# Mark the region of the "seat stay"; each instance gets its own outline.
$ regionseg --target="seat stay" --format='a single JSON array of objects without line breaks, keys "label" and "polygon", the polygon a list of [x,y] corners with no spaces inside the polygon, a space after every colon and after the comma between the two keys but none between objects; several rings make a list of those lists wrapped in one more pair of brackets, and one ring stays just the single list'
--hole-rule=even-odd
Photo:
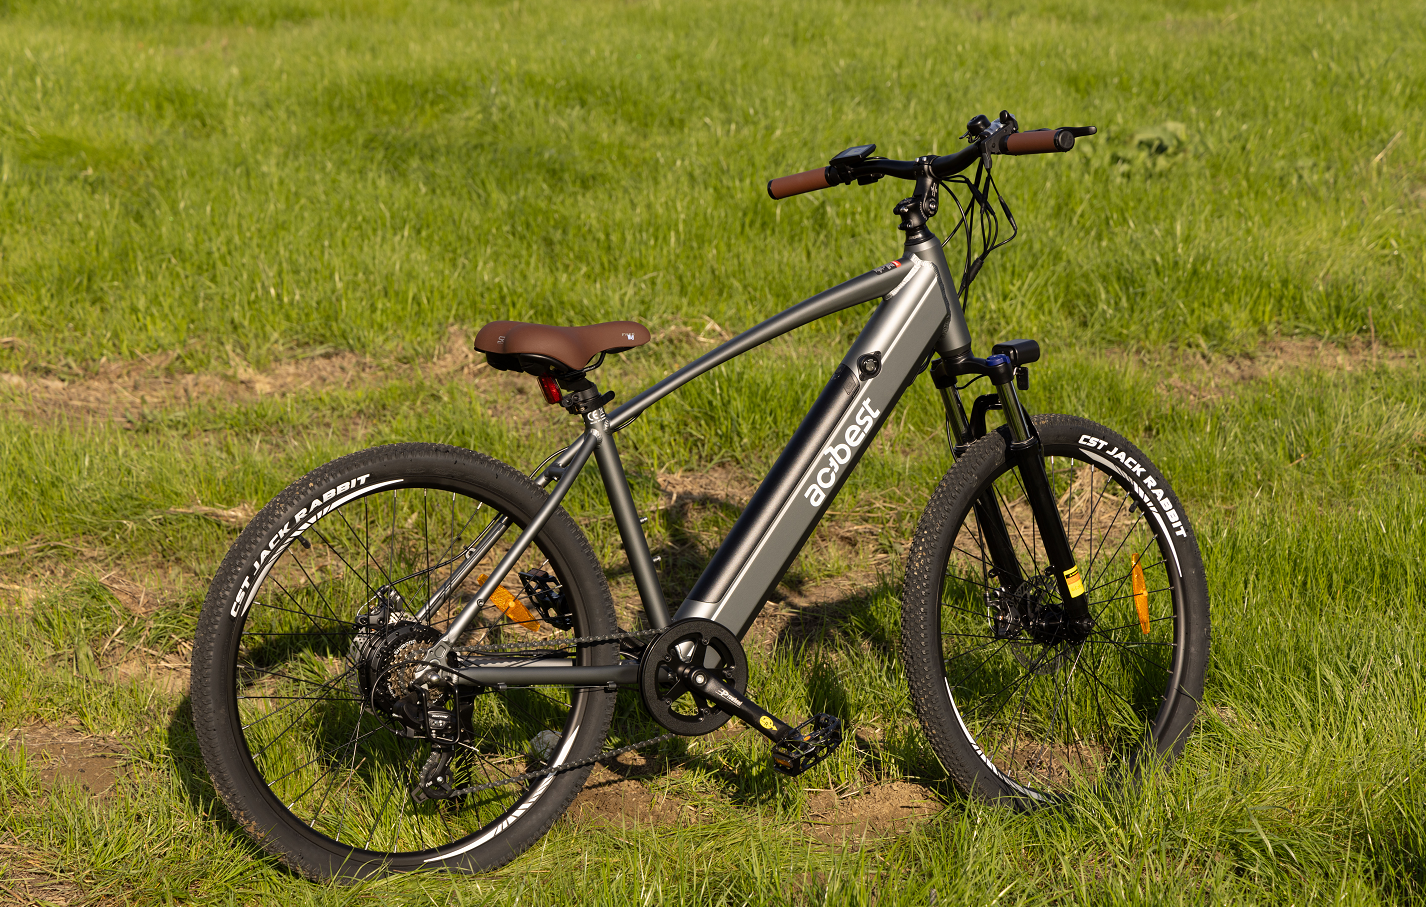
[{"label": "seat stay", "polygon": [[[467,604],[455,617],[441,638],[427,651],[424,661],[443,665],[457,641],[556,511],[603,437],[602,433],[590,429],[556,461],[564,470],[548,498],[487,577]],[[472,556],[466,558],[456,572],[462,580],[473,570],[479,558]],[[418,672],[417,680],[433,668],[429,666]],[[457,585],[448,581],[441,588],[453,588]]]}]

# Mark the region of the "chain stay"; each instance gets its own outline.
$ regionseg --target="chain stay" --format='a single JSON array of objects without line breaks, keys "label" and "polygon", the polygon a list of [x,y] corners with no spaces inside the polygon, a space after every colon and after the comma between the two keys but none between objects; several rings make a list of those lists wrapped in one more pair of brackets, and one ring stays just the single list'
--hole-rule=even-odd
[{"label": "chain stay", "polygon": [[526,653],[540,651],[550,654],[578,647],[629,640],[653,639],[663,631],[656,629],[640,631],[621,631],[607,635],[574,638],[542,650],[538,645],[520,644],[483,645],[459,647],[453,651],[459,654],[480,655],[507,652],[517,652]]}]

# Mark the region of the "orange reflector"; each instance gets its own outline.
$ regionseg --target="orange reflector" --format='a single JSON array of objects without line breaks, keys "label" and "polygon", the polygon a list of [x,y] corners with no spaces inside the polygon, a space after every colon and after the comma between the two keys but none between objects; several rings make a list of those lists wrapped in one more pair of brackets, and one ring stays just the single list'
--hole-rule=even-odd
[{"label": "orange reflector", "polygon": [[1147,589],[1143,569],[1140,563],[1140,554],[1134,553],[1132,557],[1132,593],[1142,632],[1147,635],[1150,631],[1150,621]]},{"label": "orange reflector", "polygon": [[[539,620],[529,612],[519,600],[503,587],[497,586],[490,599],[491,603],[510,619],[520,624],[529,631],[534,632],[539,629]],[[478,583],[484,583],[488,578],[488,574],[481,574],[478,579]]]}]

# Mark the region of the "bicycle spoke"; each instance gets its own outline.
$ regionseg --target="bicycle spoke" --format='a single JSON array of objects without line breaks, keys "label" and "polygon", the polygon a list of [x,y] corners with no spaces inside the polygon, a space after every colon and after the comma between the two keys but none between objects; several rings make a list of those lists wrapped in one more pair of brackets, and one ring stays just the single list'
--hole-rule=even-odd
[{"label": "bicycle spoke", "polygon": [[[309,760],[283,774],[269,780],[269,785],[274,785],[329,755],[345,748],[349,742],[345,742],[338,746],[324,751]],[[379,727],[358,737],[350,743],[355,743],[372,736],[386,729]],[[318,782],[314,781],[311,785],[294,799],[286,804],[290,810],[308,790]],[[358,721],[357,728],[361,727]]]},{"label": "bicycle spoke", "polygon": [[[311,705],[296,716],[293,722],[279,734],[277,738],[270,742],[257,753],[253,755],[254,761],[262,755],[283,736],[289,731],[318,704],[329,700],[324,697],[314,697],[310,699]],[[296,704],[293,702],[265,715],[256,721],[243,726],[244,732],[253,729]],[[339,681],[345,679],[354,669],[349,670],[322,687],[330,687]]]},{"label": "bicycle spoke", "polygon": [[[1038,580],[1047,550],[1033,515],[1024,478],[1013,464],[1004,463],[975,490],[965,490],[955,536],[939,543],[938,558],[945,557],[937,605],[942,671],[961,716],[960,725],[1002,776],[1019,786],[1004,789],[1012,796],[1054,797],[1057,791],[1110,778],[1133,753],[1124,747],[1142,738],[1126,733],[1151,719],[1155,702],[1162,701],[1181,648],[1160,636],[1160,621],[1176,622],[1177,585],[1164,581],[1166,543],[1159,542],[1157,558],[1136,565],[1150,574],[1147,587],[1155,635],[1141,639],[1128,552],[1153,550],[1158,529],[1135,505],[1112,470],[1077,457],[1057,454],[1045,459],[1051,494],[1082,575],[1094,628],[1086,640],[1056,642],[1062,604],[1057,593]],[[997,509],[1023,581],[1016,589],[994,580],[1000,570],[989,555],[988,536],[977,515],[987,498]]]}]

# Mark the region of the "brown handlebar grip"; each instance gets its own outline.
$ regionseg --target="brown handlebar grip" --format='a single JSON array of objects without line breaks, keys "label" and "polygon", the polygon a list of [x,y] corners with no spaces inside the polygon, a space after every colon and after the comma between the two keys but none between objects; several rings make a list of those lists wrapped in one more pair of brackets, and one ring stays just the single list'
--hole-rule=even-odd
[{"label": "brown handlebar grip", "polygon": [[1005,139],[1003,153],[1009,155],[1017,155],[1066,152],[1074,148],[1075,136],[1066,129],[1043,129],[1013,134]]},{"label": "brown handlebar grip", "polygon": [[768,196],[775,200],[795,195],[827,188],[831,185],[827,179],[825,167],[773,179],[767,183]]}]

